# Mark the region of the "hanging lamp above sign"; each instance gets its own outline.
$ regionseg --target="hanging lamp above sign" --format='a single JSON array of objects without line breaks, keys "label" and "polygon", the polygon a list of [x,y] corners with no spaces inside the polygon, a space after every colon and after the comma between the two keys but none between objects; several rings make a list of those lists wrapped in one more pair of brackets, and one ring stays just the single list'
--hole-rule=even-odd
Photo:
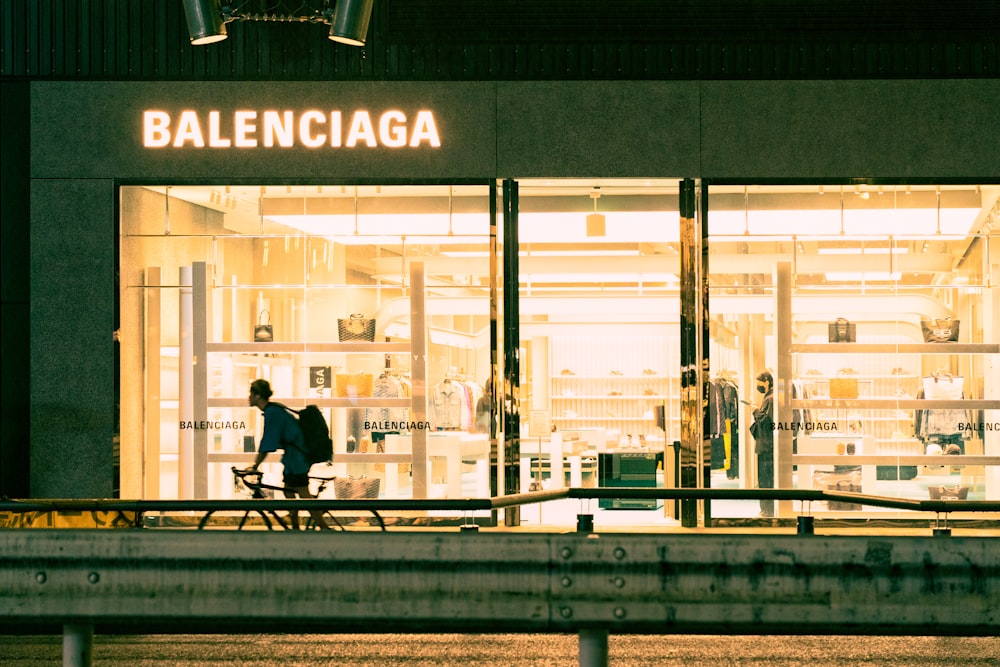
[{"label": "hanging lamp above sign", "polygon": [[247,0],[240,2],[225,0],[182,0],[188,26],[191,45],[206,45],[227,39],[226,24],[237,21],[286,22],[322,24],[330,26],[329,40],[357,46],[365,46],[374,0],[317,0],[294,3],[294,7],[287,7],[285,2],[262,2],[258,0]]}]

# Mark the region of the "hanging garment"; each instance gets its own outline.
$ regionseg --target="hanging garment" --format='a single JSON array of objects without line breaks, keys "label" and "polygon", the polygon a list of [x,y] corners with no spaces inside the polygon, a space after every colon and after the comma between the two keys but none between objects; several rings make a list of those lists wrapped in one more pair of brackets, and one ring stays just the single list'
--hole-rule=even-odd
[{"label": "hanging garment", "polygon": [[435,386],[431,394],[432,417],[431,426],[437,429],[460,429],[462,424],[462,408],[465,394],[460,386],[449,379],[445,379]]}]

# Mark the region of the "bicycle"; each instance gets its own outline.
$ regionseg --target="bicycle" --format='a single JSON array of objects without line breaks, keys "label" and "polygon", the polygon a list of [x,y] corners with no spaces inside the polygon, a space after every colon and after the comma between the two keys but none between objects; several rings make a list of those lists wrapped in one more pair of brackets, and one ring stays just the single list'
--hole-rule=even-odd
[{"label": "bicycle", "polygon": [[[274,499],[274,491],[280,491],[284,495],[288,496],[285,487],[270,485],[263,483],[263,472],[253,469],[240,469],[234,466],[231,469],[234,476],[234,484],[239,492],[249,493],[250,497],[254,499]],[[242,530],[251,512],[258,512],[269,530],[274,530],[272,519],[285,530],[294,530],[287,521],[274,510],[254,509],[245,512],[237,529]],[[334,479],[333,477],[309,476],[310,482],[319,482],[314,496],[318,497]],[[333,523],[339,530],[344,531],[344,527],[333,514],[325,510],[324,517]],[[311,515],[309,515],[303,527],[306,530],[318,529]]]}]

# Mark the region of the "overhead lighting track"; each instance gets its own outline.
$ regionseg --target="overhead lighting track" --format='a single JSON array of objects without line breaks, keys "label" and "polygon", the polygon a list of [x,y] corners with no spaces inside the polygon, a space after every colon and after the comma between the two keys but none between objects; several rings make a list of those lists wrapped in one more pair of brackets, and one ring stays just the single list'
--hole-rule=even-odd
[{"label": "overhead lighting track", "polygon": [[356,46],[365,46],[374,0],[319,0],[296,2],[293,8],[282,2],[251,0],[243,2],[233,2],[225,0],[182,0],[188,26],[191,45],[206,45],[227,39],[226,25],[233,22],[288,22],[329,25],[330,30],[328,36],[330,40]]}]

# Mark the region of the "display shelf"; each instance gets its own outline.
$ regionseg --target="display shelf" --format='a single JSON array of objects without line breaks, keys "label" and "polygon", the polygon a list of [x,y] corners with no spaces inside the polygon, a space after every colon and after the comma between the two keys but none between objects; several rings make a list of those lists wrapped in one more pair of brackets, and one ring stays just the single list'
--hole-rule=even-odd
[{"label": "display shelf", "polygon": [[811,353],[834,354],[890,354],[894,353],[905,354],[1000,354],[1000,344],[992,343],[973,344],[953,343],[906,343],[902,344],[884,343],[809,343],[791,345],[788,351],[792,354]]},{"label": "display shelf", "polygon": [[[848,435],[833,433],[797,440],[798,453],[793,454],[792,432],[786,430],[776,436],[778,487],[789,487],[797,476],[800,484],[812,485],[810,474],[814,467],[857,466],[861,469],[862,493],[870,493],[880,480],[878,468],[908,467],[962,469],[964,475],[985,483],[985,493],[991,498],[1000,466],[1000,454],[996,434],[968,427],[983,421],[1000,424],[994,416],[1000,407],[996,392],[999,343],[938,343],[910,342],[897,334],[871,334],[859,343],[792,342],[795,316],[778,320],[778,377],[793,378],[804,389],[794,399],[787,391],[776,395],[776,421],[790,421],[798,411],[810,411],[809,420],[814,422],[846,420],[851,425],[856,419],[860,432]],[[920,414],[926,425],[930,411],[936,411],[963,441],[964,454],[944,456],[925,453],[928,441],[911,434]],[[917,398],[927,377],[937,374],[937,367],[965,381],[960,399],[957,393],[939,398]],[[777,303],[790,302],[793,289],[791,265],[780,263],[777,270]],[[829,382],[836,378],[858,381],[858,397],[829,399]],[[996,291],[984,295],[984,322],[996,321],[998,301]],[[852,442],[860,437],[866,443],[852,456],[833,450],[840,441]],[[900,493],[926,497],[926,487],[900,478]],[[912,313],[885,313],[888,322],[920,317]],[[995,327],[980,327],[988,339],[995,336]],[[920,331],[915,325],[906,330]],[[837,316],[828,313],[830,322]],[[840,372],[848,366],[852,372]]]},{"label": "display shelf", "polygon": [[842,410],[846,409],[873,410],[908,409],[914,410],[935,409],[952,409],[989,410],[1000,409],[1000,400],[982,399],[957,399],[953,400],[937,399],[922,399],[874,398],[842,399],[792,399],[789,406],[794,409],[825,409]]},{"label": "display shelf", "polygon": [[558,401],[589,400],[650,400],[656,402],[666,400],[668,396],[662,395],[647,395],[643,394],[627,395],[622,394],[612,395],[590,395],[568,396],[564,395],[558,396],[552,396],[551,399],[554,403]]},{"label": "display shelf", "polygon": [[261,355],[268,354],[349,353],[364,353],[409,354],[411,349],[409,343],[389,342],[273,342],[262,343],[241,342],[209,342],[206,347],[208,353],[240,353]]},{"label": "display shelf", "polygon": [[1000,465],[1000,456],[968,455],[895,455],[881,454],[843,455],[835,454],[823,455],[817,454],[791,456],[792,465],[807,465],[862,466],[874,465],[885,466],[912,465],[939,466],[974,466],[978,465],[995,466]]},{"label": "display shelf", "polygon": [[595,421],[604,423],[609,422],[646,422],[653,423],[655,420],[651,417],[599,417],[577,416],[569,416],[559,417],[553,416],[552,421],[581,422],[593,422]]},{"label": "display shelf", "polygon": [[[299,398],[303,403],[314,404],[321,408],[411,408],[413,403],[411,398],[377,398],[369,397],[347,398],[327,398],[308,396]],[[229,398],[207,398],[207,407],[232,408],[247,408],[247,398]]]},{"label": "display shelf", "polygon": [[[662,334],[637,332],[629,335],[554,335],[549,338],[548,371],[548,405],[554,424],[564,431],[587,426],[603,429],[605,440],[615,440],[620,433],[640,434],[651,437],[660,433],[654,411],[657,407],[669,405],[679,400],[679,378],[670,375],[666,369],[676,368],[676,345],[671,345],[672,338]],[[679,420],[667,417],[667,429],[672,432],[679,429]]]},{"label": "display shelf", "polygon": [[[211,340],[210,324],[216,324],[209,313],[213,299],[205,263],[192,264],[192,287],[189,303],[182,301],[180,307],[192,313],[190,350],[180,345],[178,350],[179,368],[193,368],[189,390],[181,377],[180,413],[194,415],[206,409],[247,409],[246,395],[224,395],[243,385],[241,379],[223,373],[225,382],[219,383],[218,367],[266,366],[272,374],[280,370],[281,385],[293,388],[291,395],[279,394],[277,399],[292,406],[311,404],[330,410],[400,409],[412,411],[407,420],[426,422],[426,336],[423,263],[410,263],[409,327],[412,338],[407,342],[328,341],[222,342]],[[342,359],[362,359],[350,370],[371,373],[374,378],[382,369],[364,369],[373,362],[366,355],[408,355],[414,390],[408,398],[352,397],[316,395],[313,388],[304,389],[302,374],[307,373],[310,365],[328,366],[334,376],[340,368],[327,357],[317,363],[311,363],[311,355],[345,355]],[[346,413],[328,413],[327,418],[333,429],[335,461],[339,464],[410,463],[414,472],[413,498],[427,497],[427,471],[429,467],[426,429],[415,429],[412,438],[412,453],[405,456],[375,452],[359,455],[344,452]],[[207,464],[220,461],[244,461],[251,454],[240,451],[208,452],[209,432],[204,429],[189,429],[182,433],[178,471],[181,489],[195,497],[203,497],[207,491],[206,480]],[[252,365],[238,361],[250,355],[254,356]],[[265,372],[261,377],[275,378]]]}]

